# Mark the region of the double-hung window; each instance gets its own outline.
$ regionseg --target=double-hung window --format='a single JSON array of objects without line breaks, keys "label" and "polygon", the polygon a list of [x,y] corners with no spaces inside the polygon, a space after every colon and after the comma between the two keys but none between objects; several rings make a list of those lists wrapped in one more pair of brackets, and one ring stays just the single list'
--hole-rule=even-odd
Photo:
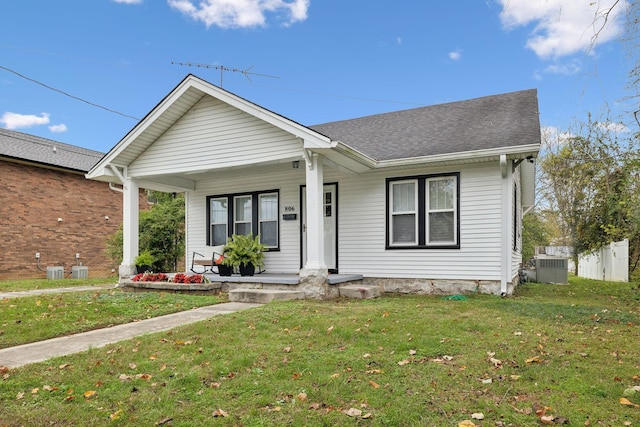
[{"label": "double-hung window", "polygon": [[207,207],[207,221],[209,225],[207,233],[207,241],[209,245],[214,246],[226,244],[228,239],[232,234],[253,235],[260,235],[260,240],[271,250],[279,250],[279,193],[276,189],[271,191],[209,196]]},{"label": "double-hung window", "polygon": [[388,222],[387,227],[387,248],[459,248],[459,173],[440,175],[425,175],[412,177],[392,178],[387,180]]},{"label": "double-hung window", "polygon": [[211,246],[217,246],[227,244],[228,228],[228,202],[227,198],[212,198],[209,200],[210,218],[210,239],[209,239]]}]

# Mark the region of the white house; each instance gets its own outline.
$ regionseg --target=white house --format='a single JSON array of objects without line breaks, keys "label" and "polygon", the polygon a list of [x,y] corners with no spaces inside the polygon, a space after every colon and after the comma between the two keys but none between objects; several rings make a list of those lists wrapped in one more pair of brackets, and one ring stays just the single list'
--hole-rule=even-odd
[{"label": "white house", "polygon": [[392,292],[455,292],[472,291],[508,295],[517,284],[521,253],[522,216],[534,204],[534,163],[540,149],[540,129],[536,89],[364,117],[314,126],[304,126],[190,74],[91,169],[86,177],[124,186],[124,255],[119,277],[130,278],[138,250],[138,188],[186,193],[186,258],[195,251],[205,253],[234,233],[257,233],[269,248],[265,261],[267,272],[299,274],[301,282],[322,282],[332,273],[364,275],[364,282],[375,283]]}]

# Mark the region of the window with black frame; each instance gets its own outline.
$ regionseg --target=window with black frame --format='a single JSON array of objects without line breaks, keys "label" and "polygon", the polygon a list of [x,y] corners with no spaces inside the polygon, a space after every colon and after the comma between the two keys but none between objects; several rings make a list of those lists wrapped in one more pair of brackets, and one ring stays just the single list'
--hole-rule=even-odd
[{"label": "window with black frame", "polygon": [[260,241],[273,251],[279,249],[279,193],[276,189],[268,191],[211,196],[207,197],[207,241],[210,246],[224,245],[232,234],[255,235],[260,235]]},{"label": "window with black frame", "polygon": [[387,199],[388,211],[387,234],[387,248],[391,249],[414,248],[459,248],[459,173],[392,178],[387,179]]}]

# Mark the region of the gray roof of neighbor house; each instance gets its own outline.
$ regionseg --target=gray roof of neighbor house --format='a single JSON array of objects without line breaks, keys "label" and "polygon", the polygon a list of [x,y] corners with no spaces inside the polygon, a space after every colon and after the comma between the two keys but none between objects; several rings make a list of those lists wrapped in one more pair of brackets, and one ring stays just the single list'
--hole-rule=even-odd
[{"label": "gray roof of neighbor house", "polygon": [[537,94],[535,89],[521,91],[467,100],[375,115],[311,126],[309,128],[330,138],[339,141],[356,150],[378,161],[421,157],[534,144],[540,144],[541,140]]},{"label": "gray roof of neighbor house", "polygon": [[11,130],[0,128],[0,158],[5,158],[16,161],[21,161],[59,168],[82,172],[87,172],[103,157],[104,153],[75,146]]}]

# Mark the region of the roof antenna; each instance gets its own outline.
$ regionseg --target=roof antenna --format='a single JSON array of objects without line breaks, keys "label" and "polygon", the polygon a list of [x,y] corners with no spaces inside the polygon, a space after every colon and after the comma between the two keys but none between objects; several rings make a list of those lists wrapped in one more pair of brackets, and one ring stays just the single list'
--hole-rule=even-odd
[{"label": "roof antenna", "polygon": [[226,71],[231,72],[235,72],[243,74],[251,83],[252,79],[248,76],[250,75],[273,78],[279,78],[281,77],[269,75],[250,72],[253,67],[253,65],[248,68],[244,70],[235,68],[228,67],[223,65],[212,65],[202,64],[187,62],[173,62],[172,60],[171,64],[185,66],[212,69],[220,70],[220,87],[222,87],[223,79],[223,73]]}]

